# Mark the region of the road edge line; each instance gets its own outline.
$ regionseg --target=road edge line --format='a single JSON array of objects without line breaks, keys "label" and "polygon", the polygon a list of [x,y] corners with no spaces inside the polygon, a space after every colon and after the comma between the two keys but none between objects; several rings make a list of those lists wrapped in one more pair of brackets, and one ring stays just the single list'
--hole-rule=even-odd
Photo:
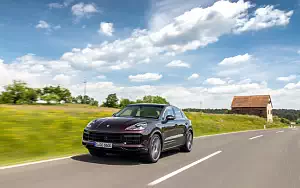
[{"label": "road edge line", "polygon": [[30,165],[43,163],[55,161],[61,160],[68,159],[74,156],[66,156],[68,157],[52,158],[54,159],[43,160],[31,162],[19,164],[7,166],[4,166],[0,167],[0,170],[8,169],[13,168],[26,166]]}]

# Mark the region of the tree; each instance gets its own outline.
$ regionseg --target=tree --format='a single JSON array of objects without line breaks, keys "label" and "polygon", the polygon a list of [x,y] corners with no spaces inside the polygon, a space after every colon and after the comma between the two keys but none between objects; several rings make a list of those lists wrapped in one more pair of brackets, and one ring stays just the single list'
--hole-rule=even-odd
[{"label": "tree", "polygon": [[12,82],[14,83],[7,86],[5,86],[5,90],[1,95],[1,102],[4,103],[19,104],[23,104],[32,103],[36,101],[38,96],[35,90],[31,88],[27,87],[27,84],[21,81],[17,81],[15,80]]},{"label": "tree", "polygon": [[72,103],[73,103],[77,104],[78,103],[76,97],[72,97]]},{"label": "tree", "polygon": [[83,104],[83,97],[80,95],[76,97],[76,100],[78,104]]},{"label": "tree", "polygon": [[31,88],[27,88],[25,94],[26,103],[27,103],[31,104],[37,101],[38,95],[37,91],[36,90]]},{"label": "tree", "polygon": [[153,96],[147,95],[149,96],[144,96],[142,100],[138,99],[137,102],[138,103],[149,103],[164,104],[169,104],[169,102],[164,98],[160,96]]},{"label": "tree", "polygon": [[85,95],[83,98],[83,100],[82,104],[90,104],[91,102],[91,98],[89,96]]},{"label": "tree", "polygon": [[54,94],[46,94],[44,95],[40,98],[48,103],[46,104],[50,104],[51,101],[55,101],[57,104],[60,100],[60,97],[58,95]]},{"label": "tree", "polygon": [[65,101],[66,103],[70,103],[72,100],[71,92],[68,89],[60,87],[60,86],[55,87],[51,86],[47,86],[49,87],[44,87],[42,93],[43,95],[48,94],[54,94],[58,96],[60,98],[57,100],[62,101],[62,100]]},{"label": "tree", "polygon": [[116,93],[112,94],[109,94],[107,98],[106,97],[106,101],[101,105],[104,107],[111,107],[115,108],[118,107],[118,103],[117,105],[118,99]]},{"label": "tree", "polygon": [[131,101],[128,99],[121,99],[120,101],[120,105],[118,105],[122,108],[126,107],[127,105],[135,103],[133,102],[135,101]]}]

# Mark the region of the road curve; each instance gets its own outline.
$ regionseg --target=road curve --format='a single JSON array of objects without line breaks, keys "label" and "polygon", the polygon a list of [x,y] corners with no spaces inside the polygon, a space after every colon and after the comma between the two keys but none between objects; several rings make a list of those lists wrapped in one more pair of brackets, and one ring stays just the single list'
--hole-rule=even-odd
[{"label": "road curve", "polygon": [[97,158],[86,155],[77,156],[67,159],[60,160],[14,168],[0,170],[0,183],[1,187],[8,188],[23,187],[21,188],[59,188],[106,187],[113,188],[126,187],[137,188],[146,187],[169,188],[179,187],[192,188],[200,187],[211,188],[215,188],[219,187],[226,188],[264,188],[268,187],[277,188],[300,188],[300,129],[277,129],[275,130],[263,130],[199,138],[194,140],[194,145],[192,153],[181,153],[176,150],[165,153],[157,164],[145,164],[136,158],[113,156],[102,158]]}]

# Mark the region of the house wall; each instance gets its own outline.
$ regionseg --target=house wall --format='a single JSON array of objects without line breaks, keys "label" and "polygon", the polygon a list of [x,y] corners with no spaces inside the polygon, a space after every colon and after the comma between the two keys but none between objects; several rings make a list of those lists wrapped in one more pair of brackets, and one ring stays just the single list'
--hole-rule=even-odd
[{"label": "house wall", "polygon": [[232,108],[232,113],[237,114],[241,114],[254,115],[262,117],[267,119],[268,114],[267,113],[267,108],[258,108],[244,107],[240,107],[238,108]]},{"label": "house wall", "polygon": [[267,121],[272,123],[273,121],[272,110],[272,106],[270,102],[267,107]]}]

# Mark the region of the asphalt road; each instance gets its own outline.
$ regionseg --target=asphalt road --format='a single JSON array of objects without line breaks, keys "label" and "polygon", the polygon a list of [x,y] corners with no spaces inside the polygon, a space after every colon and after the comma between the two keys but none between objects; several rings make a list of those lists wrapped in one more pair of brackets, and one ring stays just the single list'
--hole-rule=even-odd
[{"label": "asphalt road", "polygon": [[62,160],[7,169],[0,170],[0,188],[61,188],[75,188],[90,187],[117,188],[121,187],[140,188],[145,187],[172,188],[176,187],[193,188],[199,187],[210,188],[300,188],[300,129],[278,129],[276,130],[265,130],[199,138],[194,140],[193,152],[189,153],[182,153],[176,150],[165,153],[157,164],[145,164],[137,158],[131,158],[116,156],[111,156],[104,158],[95,158],[88,155],[78,156]]}]

